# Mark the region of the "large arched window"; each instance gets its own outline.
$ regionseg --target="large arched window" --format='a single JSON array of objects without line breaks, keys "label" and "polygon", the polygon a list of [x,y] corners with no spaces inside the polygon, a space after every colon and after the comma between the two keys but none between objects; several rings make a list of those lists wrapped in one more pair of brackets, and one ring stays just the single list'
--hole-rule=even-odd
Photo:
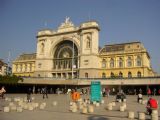
[{"label": "large arched window", "polygon": [[140,56],[137,56],[137,61],[136,59],[137,66],[141,66],[142,64],[142,62],[140,61],[142,61]]},{"label": "large arched window", "polygon": [[119,72],[119,77],[122,78],[123,77],[123,73],[121,72]]},{"label": "large arched window", "polygon": [[113,68],[114,66],[114,59],[112,57],[110,60],[110,68]]},{"label": "large arched window", "polygon": [[141,77],[141,72],[139,70],[137,73],[137,77]]},{"label": "large arched window", "polygon": [[119,67],[122,68],[123,66],[123,59],[121,58],[119,58]]},{"label": "large arched window", "polygon": [[132,73],[130,72],[128,72],[128,78],[131,78],[132,77]]},{"label": "large arched window", "polygon": [[132,66],[132,61],[131,57],[128,57],[127,62],[127,66],[130,67]]},{"label": "large arched window", "polygon": [[102,78],[106,78],[106,73],[102,73]]},{"label": "large arched window", "polygon": [[102,68],[106,68],[106,60],[104,58],[102,61]]}]

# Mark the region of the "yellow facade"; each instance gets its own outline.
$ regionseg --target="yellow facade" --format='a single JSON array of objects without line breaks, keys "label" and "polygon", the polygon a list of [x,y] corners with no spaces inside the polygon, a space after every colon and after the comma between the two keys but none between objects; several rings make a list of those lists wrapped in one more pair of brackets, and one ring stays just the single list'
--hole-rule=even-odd
[{"label": "yellow facade", "polygon": [[129,43],[115,44],[111,45],[107,45],[103,48],[100,51],[100,52],[99,56],[101,61],[100,63],[100,67],[99,76],[104,77],[102,78],[109,77],[113,78],[116,77],[143,77],[154,76],[154,74],[151,67],[150,61],[150,57],[147,51],[144,47],[142,43],[138,42],[131,42]]},{"label": "yellow facade", "polygon": [[21,76],[30,77],[28,76],[33,77],[34,75],[35,69],[35,65],[36,55],[35,53],[33,54],[23,54],[18,57],[14,62],[13,60],[12,67],[12,72],[14,75]]}]

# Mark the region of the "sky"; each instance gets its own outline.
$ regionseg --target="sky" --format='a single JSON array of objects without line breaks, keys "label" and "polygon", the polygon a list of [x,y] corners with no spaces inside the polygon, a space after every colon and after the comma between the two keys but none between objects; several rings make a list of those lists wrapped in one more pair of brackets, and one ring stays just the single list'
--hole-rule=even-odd
[{"label": "sky", "polygon": [[22,53],[36,53],[36,35],[39,30],[47,28],[51,29],[56,30],[61,23],[65,20],[66,16],[70,17],[75,26],[79,26],[83,22],[90,20],[96,20],[99,24],[101,30],[100,32],[99,43],[101,47],[107,44],[123,43],[127,42],[138,41],[142,42],[145,47],[149,53],[151,57],[151,63],[153,68],[156,72],[160,73],[160,17],[160,0],[0,0],[0,58],[7,62],[9,57],[9,61],[11,62]]}]

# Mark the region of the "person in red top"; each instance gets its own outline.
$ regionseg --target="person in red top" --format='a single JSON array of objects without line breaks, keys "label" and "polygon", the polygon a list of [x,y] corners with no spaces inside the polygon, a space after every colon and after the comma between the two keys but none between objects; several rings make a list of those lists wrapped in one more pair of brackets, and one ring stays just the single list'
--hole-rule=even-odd
[{"label": "person in red top", "polygon": [[150,116],[151,114],[153,109],[157,109],[158,107],[158,105],[157,100],[156,100],[152,98],[151,97],[148,101],[147,105],[146,109],[147,107],[147,111]]}]

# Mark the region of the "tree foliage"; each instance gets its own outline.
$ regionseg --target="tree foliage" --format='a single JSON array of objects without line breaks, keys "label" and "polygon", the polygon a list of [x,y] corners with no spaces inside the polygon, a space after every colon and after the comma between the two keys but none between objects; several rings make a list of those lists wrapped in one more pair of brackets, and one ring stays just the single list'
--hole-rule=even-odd
[{"label": "tree foliage", "polygon": [[23,78],[15,76],[16,75],[10,75],[12,76],[8,75],[2,76],[0,74],[0,83],[7,84],[17,84],[19,80],[20,81],[23,81]]}]

